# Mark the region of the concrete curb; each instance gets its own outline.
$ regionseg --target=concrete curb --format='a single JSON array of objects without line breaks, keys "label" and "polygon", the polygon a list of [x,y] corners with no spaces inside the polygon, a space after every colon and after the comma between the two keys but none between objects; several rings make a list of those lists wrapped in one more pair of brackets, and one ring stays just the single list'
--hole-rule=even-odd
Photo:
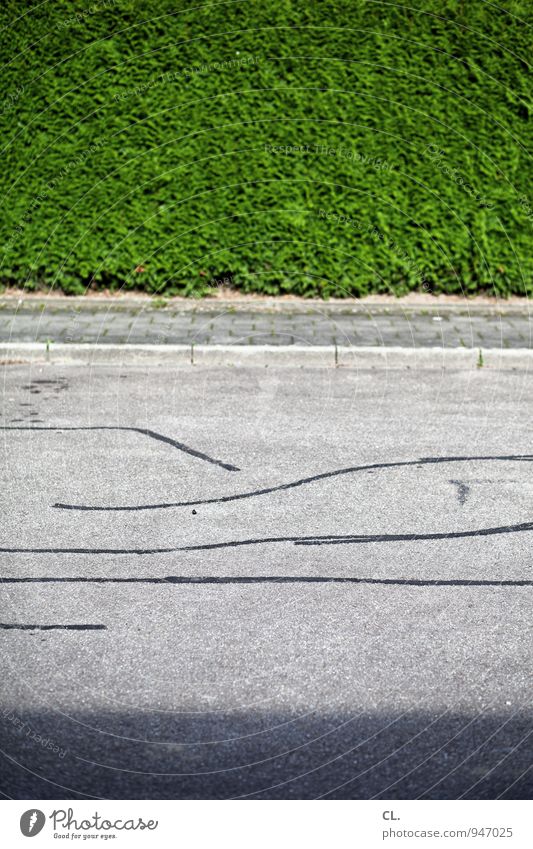
[{"label": "concrete curb", "polygon": [[80,313],[144,312],[183,313],[242,313],[301,315],[318,314],[327,316],[344,315],[366,315],[381,314],[406,316],[412,313],[426,312],[430,314],[474,316],[479,314],[492,316],[517,315],[533,316],[533,299],[524,298],[510,301],[502,300],[497,301],[480,299],[441,300],[430,297],[412,300],[399,298],[386,301],[371,298],[359,300],[354,298],[328,300],[306,299],[285,299],[272,297],[254,298],[171,298],[127,295],[118,297],[65,296],[20,294],[0,297],[0,310],[22,310],[40,313],[48,311],[74,315]]},{"label": "concrete curb", "polygon": [[318,367],[327,368],[335,365],[335,350],[333,346],[288,346],[264,345],[260,346],[216,345],[194,345],[192,361],[194,365],[206,366],[263,367],[271,366],[288,367]]},{"label": "concrete curb", "polygon": [[78,365],[124,365],[192,367],[220,366],[241,367],[306,367],[368,369],[472,369],[488,368],[492,370],[533,368],[533,349],[487,349],[480,352],[476,349],[436,347],[432,348],[303,346],[175,345],[106,344],[22,343],[0,343],[0,364],[9,365],[28,363]]}]

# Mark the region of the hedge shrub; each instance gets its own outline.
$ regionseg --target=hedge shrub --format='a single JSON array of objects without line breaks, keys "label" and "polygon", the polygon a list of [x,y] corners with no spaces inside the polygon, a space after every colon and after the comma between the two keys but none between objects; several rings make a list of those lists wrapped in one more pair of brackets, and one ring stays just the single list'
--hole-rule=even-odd
[{"label": "hedge shrub", "polygon": [[66,0],[21,6],[20,0],[4,0],[1,11],[4,98],[0,106],[3,169],[0,173],[3,207],[1,284],[82,293],[88,288],[139,289],[155,293],[201,295],[222,278],[243,291],[329,297],[415,290],[453,293],[532,294],[531,228],[533,203],[528,193],[531,98],[528,82],[528,0],[509,0],[506,10],[480,0],[419,0],[416,6],[355,0],[238,0],[201,4],[153,0],[93,0],[92,5]]}]

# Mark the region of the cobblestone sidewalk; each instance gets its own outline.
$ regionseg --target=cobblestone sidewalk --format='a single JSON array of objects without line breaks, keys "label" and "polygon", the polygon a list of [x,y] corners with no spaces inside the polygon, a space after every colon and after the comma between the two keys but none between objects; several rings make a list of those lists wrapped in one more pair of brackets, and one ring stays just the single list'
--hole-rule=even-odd
[{"label": "cobblestone sidewalk", "polygon": [[457,304],[434,305],[430,307],[396,304],[386,306],[363,303],[277,302],[265,303],[208,301],[173,304],[158,308],[148,301],[40,300],[34,298],[17,301],[11,298],[0,301],[0,342],[115,343],[230,345],[371,346],[497,348],[532,348],[532,321],[526,307],[519,305],[497,307]]}]

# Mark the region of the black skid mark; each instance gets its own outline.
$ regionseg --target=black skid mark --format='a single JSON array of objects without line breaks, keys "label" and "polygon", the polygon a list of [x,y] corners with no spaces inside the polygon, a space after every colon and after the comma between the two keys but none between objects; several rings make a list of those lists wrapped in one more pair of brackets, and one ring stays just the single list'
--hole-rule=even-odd
[{"label": "black skid mark", "polygon": [[48,426],[46,427],[0,427],[0,430],[61,432],[66,431],[119,431],[139,433],[155,440],[172,446],[185,453],[212,464],[223,468],[229,471],[240,471],[239,467],[223,462],[167,436],[146,428],[121,426]]},{"label": "black skid mark", "polygon": [[326,584],[353,584],[424,587],[533,587],[533,580],[521,579],[443,579],[383,578],[321,576],[194,576],[136,577],[44,577],[0,577],[0,584],[69,583],[92,584],[153,584],[157,585],[236,584],[298,584],[303,583]]},{"label": "black skid mark", "polygon": [[107,630],[106,626],[102,624],[50,624],[52,625],[42,624],[0,623],[0,630],[45,631],[57,630],[80,631],[96,631]]},{"label": "black skid mark", "polygon": [[457,498],[462,507],[465,504],[470,493],[470,486],[463,481],[459,480],[450,480],[449,482],[457,487]]},{"label": "black skid mark", "polygon": [[136,511],[175,508],[211,504],[226,503],[265,495],[292,489],[320,481],[348,474],[395,468],[442,464],[457,462],[484,461],[512,461],[533,462],[533,455],[486,455],[482,456],[459,456],[422,458],[414,460],[383,463],[376,463],[343,468],[303,478],[287,483],[261,489],[213,498],[137,505],[108,506],[56,503],[51,506],[58,509],[88,511]]},{"label": "black skid mark", "polygon": [[533,531],[533,521],[519,524],[478,529],[437,533],[408,533],[400,534],[342,535],[286,536],[257,538],[181,546],[154,548],[132,548],[48,547],[0,547],[0,553],[64,554],[133,555],[148,555],[174,553],[186,551],[204,551],[274,543],[291,542],[297,545],[323,545],[404,542],[457,539],[498,535]]}]

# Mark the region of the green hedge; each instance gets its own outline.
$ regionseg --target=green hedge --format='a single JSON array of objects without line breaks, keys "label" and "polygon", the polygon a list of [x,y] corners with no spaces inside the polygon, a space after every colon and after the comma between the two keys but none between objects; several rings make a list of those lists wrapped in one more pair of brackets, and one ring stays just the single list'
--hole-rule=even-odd
[{"label": "green hedge", "polygon": [[529,72],[528,0],[507,0],[507,11],[481,0],[419,0],[417,7],[359,0],[236,0],[197,5],[162,0],[93,0],[92,5],[66,0],[34,4],[4,0],[1,13],[4,98],[0,106],[2,149],[1,284],[81,293],[88,288],[136,289],[168,294],[202,295],[223,278],[242,291],[325,297],[416,290],[454,293],[533,294],[530,242],[533,200],[528,196]]}]

